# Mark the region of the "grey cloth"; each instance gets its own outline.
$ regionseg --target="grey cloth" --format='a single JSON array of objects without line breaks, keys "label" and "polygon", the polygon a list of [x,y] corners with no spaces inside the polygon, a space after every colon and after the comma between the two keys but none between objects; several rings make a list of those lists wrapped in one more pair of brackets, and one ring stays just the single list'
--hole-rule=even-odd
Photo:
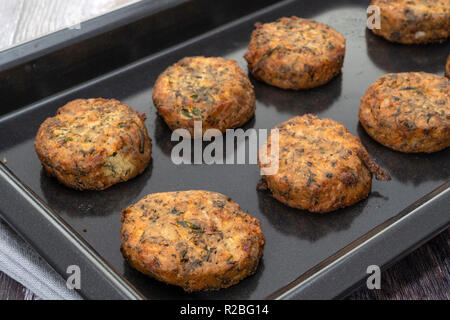
[{"label": "grey cloth", "polygon": [[41,258],[35,250],[21,238],[4,222],[0,218],[0,271],[6,274],[13,279],[20,283],[31,291],[38,297],[45,300],[77,300],[82,299],[76,291],[68,289],[65,281],[62,276],[55,272],[47,262]]}]

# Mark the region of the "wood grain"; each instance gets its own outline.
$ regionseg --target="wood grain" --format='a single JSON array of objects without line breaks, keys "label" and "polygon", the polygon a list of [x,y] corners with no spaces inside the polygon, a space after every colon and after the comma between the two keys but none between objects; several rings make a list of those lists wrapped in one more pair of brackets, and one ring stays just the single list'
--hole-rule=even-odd
[{"label": "wood grain", "polygon": [[3,26],[0,29],[0,50],[4,49],[10,46],[34,39],[52,32],[75,25],[90,18],[103,14],[123,6],[139,1],[140,0],[33,0],[0,0],[0,22]]},{"label": "wood grain", "polygon": [[25,288],[17,282],[10,278],[6,275],[0,271],[0,300],[38,300],[38,298],[29,290]]},{"label": "wood grain", "polygon": [[10,46],[14,43],[14,37],[19,24],[19,22],[22,10],[23,10],[24,0],[5,0],[0,2],[0,23],[2,27],[0,29],[0,50]]},{"label": "wood grain", "polygon": [[382,274],[381,283],[381,290],[370,290],[363,288],[352,294],[348,299],[357,300],[375,299],[378,300],[439,300],[450,300],[450,228],[444,232],[397,263],[388,270]]}]

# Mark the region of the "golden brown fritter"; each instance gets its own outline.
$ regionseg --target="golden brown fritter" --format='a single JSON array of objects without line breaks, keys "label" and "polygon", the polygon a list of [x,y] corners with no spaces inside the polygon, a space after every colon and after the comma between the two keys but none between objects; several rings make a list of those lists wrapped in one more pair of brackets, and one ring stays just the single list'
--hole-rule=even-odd
[{"label": "golden brown fritter", "polygon": [[447,59],[446,66],[446,71],[445,73],[446,77],[450,79],[450,54]]},{"label": "golden brown fritter", "polygon": [[429,153],[438,151],[450,147],[450,82],[447,78],[423,72],[411,72],[409,73],[395,73],[382,76],[368,89],[360,104],[359,115],[360,122],[371,137],[380,143],[390,148],[401,152],[410,153],[424,152]]},{"label": "golden brown fritter", "polygon": [[186,128],[193,136],[194,121],[202,121],[203,133],[209,129],[217,129],[224,133],[226,129],[242,126],[252,118],[256,109],[254,89],[247,76],[239,67],[236,61],[217,57],[188,57],[183,59],[166,69],[157,79],[153,93],[153,102],[159,113],[171,129]]},{"label": "golden brown fritter", "polygon": [[275,22],[263,24],[257,23],[252,34],[248,50],[244,57],[248,61],[249,70],[254,77],[271,85],[285,89],[292,89],[296,90],[316,87],[324,84],[340,73],[343,65],[346,47],[345,38],[338,32],[327,25],[310,20],[294,17],[288,18],[284,17]]},{"label": "golden brown fritter", "polygon": [[141,115],[126,105],[114,99],[80,99],[68,103],[57,111],[56,116],[46,119],[40,127],[35,140],[35,148],[38,156],[46,172],[67,186],[79,190],[103,190],[117,183],[126,181],[133,178],[144,171],[151,159],[151,142],[144,123],[145,115]]},{"label": "golden brown fritter", "polygon": [[123,224],[121,229],[122,241],[121,251],[130,264],[139,271],[160,281],[179,286],[188,292],[214,290],[230,287],[255,272],[262,256],[265,243],[259,221],[241,210],[240,206],[222,194],[206,191],[185,191],[154,194],[149,195],[134,205],[123,211],[121,220]]},{"label": "golden brown fritter", "polygon": [[[320,119],[310,114],[299,117],[295,117],[274,127],[279,130],[279,169],[276,174],[263,176],[261,187],[270,189],[275,198],[288,206],[313,212],[324,213],[355,204],[370,194],[373,172],[378,180],[390,180],[389,174],[383,169],[374,163],[358,138],[349,133],[343,125],[331,119]],[[262,161],[260,156],[260,167],[273,166],[274,159],[270,160],[268,164],[264,164],[267,160]],[[270,155],[272,151],[271,137],[269,136],[267,144],[267,154]]]},{"label": "golden brown fritter", "polygon": [[379,29],[374,28],[372,31],[390,41],[406,44],[418,44],[444,41],[449,37],[450,27],[450,0],[372,0],[371,4],[380,8],[381,18],[381,24]]}]

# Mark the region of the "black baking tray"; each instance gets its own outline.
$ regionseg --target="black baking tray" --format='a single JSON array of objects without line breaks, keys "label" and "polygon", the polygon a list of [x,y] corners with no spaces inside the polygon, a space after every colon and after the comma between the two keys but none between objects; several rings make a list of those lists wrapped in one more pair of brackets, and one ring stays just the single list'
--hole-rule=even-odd
[{"label": "black baking tray", "polygon": [[[365,281],[367,267],[372,264],[385,268],[450,225],[450,149],[432,154],[404,154],[389,150],[370,139],[358,123],[359,100],[369,86],[380,76],[388,72],[424,71],[442,74],[450,43],[421,46],[405,46],[387,42],[366,30],[365,11],[369,1],[346,0],[260,1],[144,1],[83,23],[81,30],[65,30],[0,53],[0,159],[6,158],[7,164],[0,164],[0,215],[64,277],[69,265],[80,265],[82,273],[81,296],[91,299],[311,299],[342,298]],[[152,88],[157,76],[169,65],[186,56],[222,56],[235,59],[247,71],[243,58],[255,22],[265,22],[292,15],[314,19],[326,23],[340,31],[347,38],[347,52],[343,73],[323,87],[298,92],[282,90],[251,79],[255,87],[257,102],[256,116],[243,128],[270,128],[294,116],[309,113],[338,120],[360,138],[374,159],[392,174],[392,182],[374,182],[370,197],[354,206],[324,215],[312,214],[286,207],[272,198],[269,193],[255,190],[260,177],[257,165],[174,165],[171,161],[171,131],[157,115],[151,101]],[[127,264],[120,253],[120,211],[149,193],[191,189],[205,189],[226,194],[260,220],[267,242],[264,255],[256,274],[228,289],[215,292],[187,294],[179,288],[163,284],[142,275]],[[39,124],[71,99],[90,97],[116,98],[148,116],[146,123],[154,146],[152,163],[140,177],[101,192],[79,192],[67,188],[45,175],[34,151],[33,143]]]}]

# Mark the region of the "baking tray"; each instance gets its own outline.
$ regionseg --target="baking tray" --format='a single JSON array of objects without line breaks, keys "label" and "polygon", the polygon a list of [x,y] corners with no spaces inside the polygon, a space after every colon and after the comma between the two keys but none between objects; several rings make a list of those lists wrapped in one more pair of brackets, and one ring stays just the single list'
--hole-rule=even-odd
[{"label": "baking tray", "polygon": [[[385,268],[450,225],[450,149],[428,155],[404,154],[389,150],[370,139],[358,123],[359,100],[369,86],[380,76],[388,72],[424,71],[442,74],[450,43],[422,46],[405,46],[389,43],[365,30],[365,11],[369,1],[345,0],[305,0],[301,1],[216,2],[206,1],[145,1],[84,23],[79,35],[72,30],[65,30],[0,54],[0,91],[2,114],[0,121],[0,158],[7,158],[7,165],[0,164],[1,215],[20,234],[65,278],[67,266],[76,264],[82,268],[81,296],[92,299],[317,299],[342,298],[365,281],[367,267],[374,264]],[[282,90],[251,79],[255,87],[257,102],[256,116],[243,128],[270,128],[294,116],[309,113],[338,120],[360,138],[373,158],[390,172],[393,178],[391,182],[374,181],[370,197],[354,206],[324,215],[312,214],[286,207],[272,198],[269,193],[255,190],[260,177],[257,165],[174,165],[171,161],[171,131],[157,115],[151,101],[152,87],[157,77],[165,68],[183,57],[196,55],[219,56],[236,59],[243,69],[247,70],[243,57],[255,22],[265,22],[292,15],[314,19],[326,23],[340,31],[347,38],[347,52],[343,73],[323,87],[298,92]],[[267,242],[264,255],[256,274],[230,288],[215,292],[186,294],[180,288],[169,286],[146,277],[129,267],[120,253],[120,211],[149,193],[191,189],[205,189],[226,194],[260,220]],[[64,187],[44,174],[33,148],[34,137],[40,124],[69,100],[90,97],[115,98],[148,115],[146,123],[154,146],[152,163],[140,177],[101,192],[78,192]]]}]

